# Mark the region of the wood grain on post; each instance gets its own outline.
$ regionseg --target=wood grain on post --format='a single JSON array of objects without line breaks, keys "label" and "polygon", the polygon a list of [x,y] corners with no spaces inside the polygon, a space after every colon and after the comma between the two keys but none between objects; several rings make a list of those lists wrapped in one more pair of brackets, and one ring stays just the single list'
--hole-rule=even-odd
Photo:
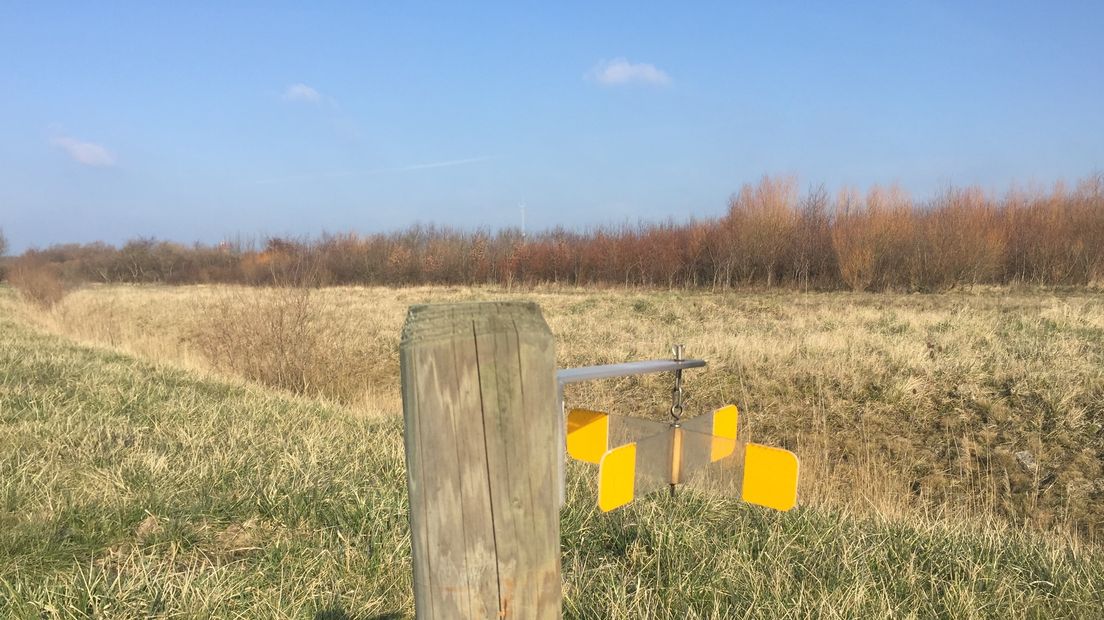
[{"label": "wood grain on post", "polygon": [[558,426],[561,420],[556,409],[555,359],[553,338],[536,304],[512,302],[415,306],[410,309],[403,331],[400,355],[416,610],[419,619],[561,618],[561,594],[558,498]]}]

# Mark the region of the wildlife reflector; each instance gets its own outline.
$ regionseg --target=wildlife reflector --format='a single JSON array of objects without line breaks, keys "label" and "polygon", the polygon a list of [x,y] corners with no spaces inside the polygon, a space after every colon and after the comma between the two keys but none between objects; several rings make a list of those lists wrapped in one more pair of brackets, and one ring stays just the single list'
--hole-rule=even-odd
[{"label": "wildlife reflector", "polygon": [[778,510],[788,510],[795,505],[799,465],[796,456],[787,450],[736,440],[738,412],[735,406],[728,406],[705,415],[675,424],[626,417],[585,410],[573,410],[568,417],[568,451],[573,458],[599,464],[598,505],[603,512],[613,510],[651,492],[676,485],[682,485],[705,492],[726,495]]}]

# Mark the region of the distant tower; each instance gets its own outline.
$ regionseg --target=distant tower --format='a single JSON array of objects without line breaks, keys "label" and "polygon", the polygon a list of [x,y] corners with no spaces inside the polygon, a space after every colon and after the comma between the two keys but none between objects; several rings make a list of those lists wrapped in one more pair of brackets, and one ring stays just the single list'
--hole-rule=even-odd
[{"label": "distant tower", "polygon": [[522,239],[525,240],[526,236],[526,203],[521,203],[519,207],[521,216],[521,231]]}]

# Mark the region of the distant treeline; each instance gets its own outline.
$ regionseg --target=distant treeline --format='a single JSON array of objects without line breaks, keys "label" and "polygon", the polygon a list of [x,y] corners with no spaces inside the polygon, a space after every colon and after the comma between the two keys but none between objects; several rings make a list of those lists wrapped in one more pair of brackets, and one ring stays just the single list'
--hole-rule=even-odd
[{"label": "distant treeline", "polygon": [[1054,285],[1080,285],[1104,282],[1104,177],[1101,173],[1070,188],[1059,186],[1047,191],[1011,191],[997,198],[976,188],[948,189],[929,201],[915,202],[897,187],[873,187],[864,194],[848,189],[833,197],[821,188],[801,193],[795,180],[764,177],[759,183],[745,185],[731,200],[726,215],[713,219],[602,227],[582,232],[558,228],[524,236],[520,230],[468,231],[421,225],[388,234],[328,234],[316,239],[270,238],[259,242],[188,246],[150,239],[135,239],[118,248],[103,243],[62,245],[26,252],[9,264],[9,275],[47,269],[65,282],[301,284],[339,285],[352,284],[564,284],[726,288],[750,286],[870,290],[940,290],[959,285],[1021,282]]}]

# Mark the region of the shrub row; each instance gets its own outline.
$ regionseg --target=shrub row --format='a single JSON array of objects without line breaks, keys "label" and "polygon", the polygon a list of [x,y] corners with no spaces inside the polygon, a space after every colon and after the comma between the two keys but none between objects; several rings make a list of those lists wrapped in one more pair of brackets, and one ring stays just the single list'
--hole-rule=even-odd
[{"label": "shrub row", "polygon": [[421,225],[389,234],[328,234],[315,239],[270,238],[261,242],[187,246],[153,239],[135,239],[118,248],[106,244],[64,245],[26,252],[15,261],[15,268],[48,265],[65,281],[190,283],[303,284],[530,284],[542,282],[672,287],[779,286],[822,289],[887,290],[939,290],[966,284],[1022,282],[1055,285],[1081,285],[1104,281],[1104,175],[1095,175],[1070,188],[1059,185],[1048,191],[1012,191],[997,199],[976,188],[948,189],[929,201],[915,202],[897,187],[873,187],[864,194],[846,189],[833,198],[821,187],[802,194],[795,179],[764,177],[759,183],[746,185],[731,199],[726,215],[715,219],[602,227],[582,232],[558,228],[527,236],[515,229],[466,231]]}]

